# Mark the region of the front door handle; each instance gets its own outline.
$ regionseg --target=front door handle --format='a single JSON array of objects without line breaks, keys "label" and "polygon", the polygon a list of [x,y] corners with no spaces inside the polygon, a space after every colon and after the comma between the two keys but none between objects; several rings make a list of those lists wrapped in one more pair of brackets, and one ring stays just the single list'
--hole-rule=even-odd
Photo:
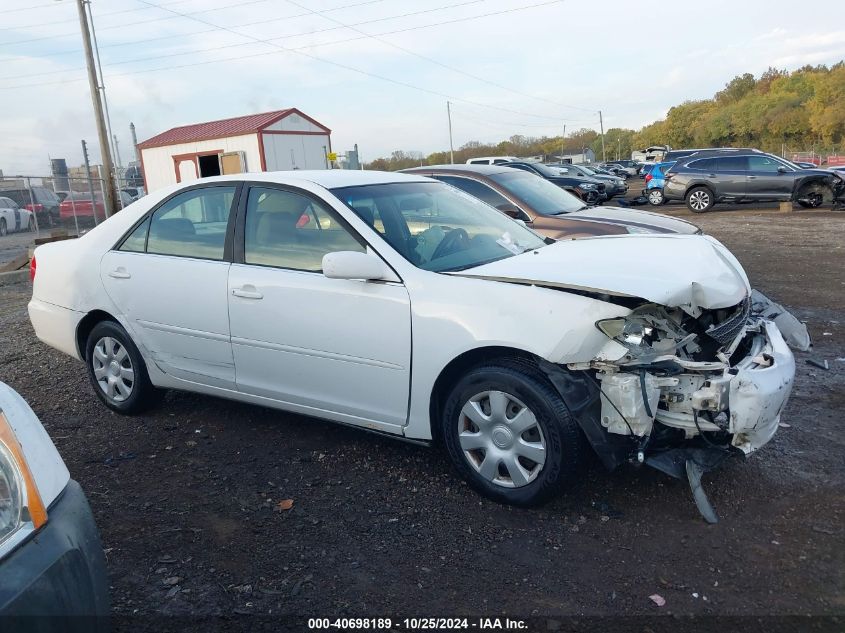
[{"label": "front door handle", "polygon": [[119,267],[109,272],[108,275],[113,278],[118,279],[127,279],[131,278],[131,274],[123,267]]},{"label": "front door handle", "polygon": [[248,284],[238,288],[232,289],[232,295],[238,297],[248,299],[259,300],[263,298],[263,294],[258,291],[257,290],[254,285]]},{"label": "front door handle", "polygon": [[753,175],[749,175],[746,177],[750,180],[756,179],[757,177]]}]

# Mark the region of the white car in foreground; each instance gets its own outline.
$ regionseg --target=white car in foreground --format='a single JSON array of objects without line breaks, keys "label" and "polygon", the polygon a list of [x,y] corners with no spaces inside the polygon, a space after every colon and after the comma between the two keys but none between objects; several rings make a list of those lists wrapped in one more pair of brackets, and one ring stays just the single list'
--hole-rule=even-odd
[{"label": "white car in foreground", "polygon": [[72,480],[63,461],[47,433],[30,407],[14,390],[0,381],[0,622],[4,631],[26,631],[99,632],[107,630],[110,609],[104,553],[91,510],[79,484]]},{"label": "white car in foreground", "polygon": [[729,452],[751,452],[771,439],[793,383],[794,361],[776,324],[758,313],[771,305],[763,298],[753,307],[750,285],[738,261],[716,239],[694,235],[628,235],[553,242],[457,189],[421,176],[361,171],[300,171],[216,177],[150,194],[78,239],[39,246],[29,315],[40,340],[85,362],[95,392],[111,410],[132,414],[155,402],[163,387],[230,398],[331,420],[413,440],[442,440],[459,472],[477,489],[496,500],[527,505],[548,499],[577,474],[587,440],[608,467],[632,459],[692,480]]}]

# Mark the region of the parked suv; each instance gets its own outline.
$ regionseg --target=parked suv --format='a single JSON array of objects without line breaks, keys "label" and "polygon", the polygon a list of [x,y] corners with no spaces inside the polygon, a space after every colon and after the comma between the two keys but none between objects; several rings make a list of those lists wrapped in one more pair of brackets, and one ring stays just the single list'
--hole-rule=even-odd
[{"label": "parked suv", "polygon": [[60,203],[59,199],[53,191],[43,186],[31,186],[31,196],[29,188],[5,189],[0,191],[0,195],[9,198],[17,203],[19,207],[31,211],[35,214],[40,228],[47,227],[59,222],[60,214],[59,207]]},{"label": "parked suv", "polygon": [[618,196],[623,196],[627,194],[628,186],[624,178],[611,174],[603,174],[593,170],[590,166],[559,163],[557,164],[549,164],[547,166],[560,171],[562,175],[566,175],[579,176],[598,180],[604,183],[606,188],[606,192],[608,199]]},{"label": "parked suv", "polygon": [[666,175],[663,192],[666,200],[685,200],[689,209],[697,213],[707,212],[718,202],[732,202],[795,201],[805,208],[816,207],[845,195],[845,180],[829,171],[818,169],[803,169],[780,157],[754,150],[713,150],[699,152],[678,160]]},{"label": "parked suv", "polygon": [[549,167],[543,164],[513,161],[503,165],[538,175],[556,185],[569,191],[577,196],[589,205],[599,204],[608,199],[605,183],[595,178],[583,176],[573,173],[565,173],[559,168]]}]

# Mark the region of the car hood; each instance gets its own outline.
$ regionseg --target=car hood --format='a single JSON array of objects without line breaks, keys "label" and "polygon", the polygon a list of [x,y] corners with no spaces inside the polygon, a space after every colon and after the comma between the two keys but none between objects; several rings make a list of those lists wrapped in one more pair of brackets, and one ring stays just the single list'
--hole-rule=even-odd
[{"label": "car hood", "polygon": [[560,241],[539,249],[456,273],[462,276],[639,298],[665,306],[680,308],[692,316],[698,316],[702,310],[725,308],[737,305],[749,295],[750,287],[746,274],[737,260],[721,243],[709,236],[693,235],[620,235]]},{"label": "car hood", "polygon": [[660,233],[695,234],[700,228],[687,221],[657,213],[639,210],[607,206],[598,206],[569,213],[565,217],[589,220],[597,220],[616,224],[620,224],[646,230],[651,230]]}]

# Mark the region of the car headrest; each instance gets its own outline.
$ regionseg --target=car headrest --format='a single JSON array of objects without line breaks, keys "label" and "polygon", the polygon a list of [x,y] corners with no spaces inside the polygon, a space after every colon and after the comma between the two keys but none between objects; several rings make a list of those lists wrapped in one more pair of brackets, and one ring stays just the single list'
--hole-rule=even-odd
[{"label": "car headrest", "polygon": [[159,219],[151,224],[151,233],[156,237],[169,240],[178,239],[195,234],[195,229],[193,224],[188,218],[171,218],[167,219]]}]

